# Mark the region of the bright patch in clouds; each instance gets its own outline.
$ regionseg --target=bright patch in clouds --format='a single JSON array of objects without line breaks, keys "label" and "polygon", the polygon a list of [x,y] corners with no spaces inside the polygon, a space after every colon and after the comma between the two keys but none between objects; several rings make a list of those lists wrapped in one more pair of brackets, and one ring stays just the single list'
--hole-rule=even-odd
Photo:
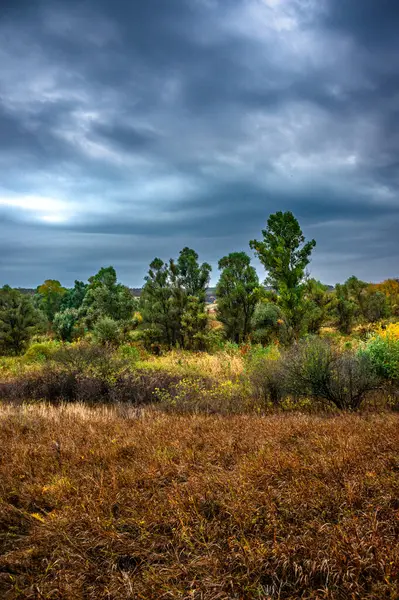
[{"label": "bright patch in clouds", "polygon": [[0,196],[0,207],[3,206],[19,209],[22,211],[28,211],[29,216],[33,214],[36,219],[50,223],[63,223],[69,220],[72,216],[71,205],[68,203],[60,200],[47,197],[27,195],[22,196],[8,197]]}]

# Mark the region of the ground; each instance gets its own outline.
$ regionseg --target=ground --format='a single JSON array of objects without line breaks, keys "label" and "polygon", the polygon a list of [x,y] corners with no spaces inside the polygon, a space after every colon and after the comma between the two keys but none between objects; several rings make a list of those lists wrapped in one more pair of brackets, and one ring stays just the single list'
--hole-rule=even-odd
[{"label": "ground", "polygon": [[153,409],[139,410],[125,407],[90,408],[79,405],[52,407],[40,404],[28,406],[0,406],[0,598],[9,599],[188,599],[207,600],[248,599],[398,599],[399,591],[399,415],[391,413],[335,416],[292,414],[221,416],[163,414]]}]

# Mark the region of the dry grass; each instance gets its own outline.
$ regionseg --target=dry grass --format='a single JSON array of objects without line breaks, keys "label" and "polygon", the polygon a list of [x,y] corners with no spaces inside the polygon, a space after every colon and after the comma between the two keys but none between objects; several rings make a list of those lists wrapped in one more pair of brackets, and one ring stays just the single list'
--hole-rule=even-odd
[{"label": "dry grass", "polygon": [[220,417],[168,415],[119,407],[90,409],[79,405],[55,408],[40,405],[29,407],[0,407],[0,597],[6,599],[199,599],[399,599],[399,416],[392,414],[330,417],[295,415]]},{"label": "dry grass", "polygon": [[210,354],[202,352],[191,352],[174,350],[160,357],[151,357],[148,361],[140,364],[147,364],[156,365],[158,368],[185,373],[190,372],[211,377],[217,379],[235,379],[242,375],[244,368],[244,357],[239,353],[231,354],[222,351],[215,354]]}]

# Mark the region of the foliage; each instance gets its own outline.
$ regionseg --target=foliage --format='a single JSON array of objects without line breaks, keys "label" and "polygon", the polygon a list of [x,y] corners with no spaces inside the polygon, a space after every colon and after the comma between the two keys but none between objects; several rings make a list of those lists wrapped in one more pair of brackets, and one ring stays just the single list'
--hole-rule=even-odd
[{"label": "foliage", "polygon": [[373,290],[383,293],[386,299],[387,304],[389,313],[395,316],[399,316],[399,280],[395,279],[390,279],[378,284],[371,284],[370,287]]},{"label": "foliage", "polygon": [[60,309],[62,312],[67,309],[79,309],[82,305],[87,291],[88,285],[81,281],[75,280],[74,287],[67,290],[62,299]]},{"label": "foliage", "polygon": [[30,345],[24,356],[25,359],[29,362],[44,362],[50,359],[51,357],[60,347],[59,342],[53,341],[49,341],[45,342],[38,342]]},{"label": "foliage", "polygon": [[55,314],[60,310],[63,299],[67,292],[67,290],[62,286],[58,280],[46,280],[42,285],[38,286],[35,299],[36,304],[45,314],[50,324],[53,323]]},{"label": "foliage", "polygon": [[366,283],[353,276],[343,284],[337,284],[335,292],[336,296],[335,305],[335,313],[338,318],[337,325],[341,332],[349,335],[356,321],[361,321],[365,323],[374,323],[388,316],[390,310],[386,295],[374,286]]},{"label": "foliage", "polygon": [[352,330],[355,321],[357,309],[356,303],[350,296],[349,291],[346,285],[337,284],[335,288],[335,312],[337,319],[337,326],[340,332],[344,334],[349,334]]},{"label": "foliage", "polygon": [[278,305],[271,302],[260,302],[256,307],[252,319],[251,328],[252,326],[252,339],[255,343],[259,343],[267,346],[276,339],[284,344],[288,342],[289,337],[286,324],[284,319],[284,315]]},{"label": "foliage", "polygon": [[382,377],[387,380],[399,381],[399,324],[393,324],[385,330],[381,330],[368,341],[365,346],[360,352],[368,357],[374,366],[378,374]]},{"label": "foliage", "polygon": [[40,326],[41,322],[40,314],[35,309],[30,298],[13,289],[8,286],[4,286],[0,291],[0,353],[5,354],[19,354],[23,352],[27,346],[32,336]]},{"label": "foliage", "polygon": [[207,331],[207,321],[205,307],[206,288],[208,284],[211,267],[207,263],[199,264],[197,252],[186,247],[180,253],[177,261],[171,259],[168,265],[158,258],[152,260],[140,300],[140,309],[143,319],[143,327],[148,330],[147,335],[153,343],[158,342],[170,348],[174,346],[197,348],[202,345]]},{"label": "foliage", "polygon": [[218,268],[222,270],[216,290],[217,304],[217,317],[223,324],[228,338],[238,343],[246,340],[251,331],[251,322],[260,294],[258,277],[256,271],[250,264],[250,257],[244,252],[234,252],[219,260]]},{"label": "foliage", "polygon": [[285,376],[285,384],[287,392],[295,396],[304,397],[310,396],[317,400],[329,403],[341,409],[357,410],[369,392],[378,388],[379,380],[371,360],[366,354],[357,354],[350,351],[340,352],[335,349],[328,342],[315,338],[301,342],[286,353],[283,359],[283,368]]},{"label": "foliage", "polygon": [[108,317],[119,322],[124,321],[133,324],[134,313],[137,309],[137,301],[132,295],[127,287],[117,282],[116,270],[112,267],[102,268],[96,275],[89,278],[89,284],[81,307],[80,312],[88,328],[92,330],[98,320],[104,317]]},{"label": "foliage", "polygon": [[311,334],[318,334],[321,328],[325,323],[332,310],[333,302],[333,296],[326,285],[324,285],[319,281],[310,278],[305,281],[304,288],[305,312],[305,317],[307,325],[307,331]]},{"label": "foliage", "polygon": [[65,341],[71,342],[77,334],[78,330],[79,313],[76,308],[67,308],[60,312],[56,313],[54,317],[53,325],[53,329],[58,339]]},{"label": "foliage", "polygon": [[294,336],[298,338],[303,328],[304,315],[303,298],[304,292],[303,281],[305,274],[305,270],[310,261],[310,255],[316,244],[315,240],[306,242],[298,221],[291,212],[278,212],[269,217],[266,228],[262,231],[263,241],[252,240],[249,245],[255,252],[268,273],[266,281],[278,294],[278,302],[283,311]]},{"label": "foliage", "polygon": [[104,316],[99,318],[96,322],[94,326],[93,332],[94,340],[101,345],[110,345],[117,346],[121,339],[121,333],[117,321],[116,321],[108,316]]}]

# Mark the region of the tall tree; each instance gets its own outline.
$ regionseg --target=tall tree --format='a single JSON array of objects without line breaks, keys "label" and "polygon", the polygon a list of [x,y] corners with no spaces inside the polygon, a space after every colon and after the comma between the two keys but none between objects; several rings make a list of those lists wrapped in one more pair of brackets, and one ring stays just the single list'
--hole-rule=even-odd
[{"label": "tall tree", "polygon": [[119,322],[128,322],[132,320],[135,311],[137,307],[137,301],[132,295],[129,289],[125,286],[117,282],[116,270],[112,267],[103,268],[95,275],[89,278],[89,285],[79,312],[83,317],[88,328],[92,329],[99,318],[108,317]]},{"label": "tall tree", "polygon": [[173,315],[172,298],[172,290],[170,280],[170,275],[168,265],[159,258],[155,258],[151,263],[149,269],[148,274],[145,278],[145,282],[140,299],[140,309],[143,319],[143,323],[147,330],[150,328],[153,333],[153,339],[165,343],[170,347],[176,342],[176,326],[175,319]]},{"label": "tall tree", "polygon": [[250,257],[244,252],[234,252],[220,259],[218,264],[221,274],[216,289],[218,319],[223,323],[227,336],[232,340],[239,343],[246,339],[250,332],[252,318],[260,295],[259,280],[255,269],[250,264]]},{"label": "tall tree", "polygon": [[42,285],[38,286],[35,301],[36,305],[45,313],[49,322],[53,323],[55,314],[60,310],[63,298],[67,292],[66,288],[64,288],[58,280],[46,280]]},{"label": "tall tree", "polygon": [[334,297],[332,293],[327,286],[313,278],[307,279],[304,285],[304,296],[306,308],[306,313],[307,329],[309,333],[318,334],[321,328],[326,321],[332,309]]},{"label": "tall tree", "polygon": [[24,351],[34,333],[41,321],[39,312],[35,310],[31,298],[5,285],[0,291],[0,353],[9,354],[19,354]]},{"label": "tall tree", "polygon": [[63,311],[67,309],[79,309],[83,303],[85,296],[87,291],[88,285],[81,281],[75,280],[73,288],[67,290],[65,294],[62,299],[60,310]]},{"label": "tall tree", "polygon": [[176,345],[183,347],[191,347],[190,331],[194,332],[197,342],[206,331],[207,319],[204,319],[205,309],[206,289],[209,282],[211,267],[208,263],[199,264],[198,255],[194,250],[186,247],[181,251],[177,260],[170,259],[169,265],[157,257],[151,264],[140,300],[141,311],[143,318],[143,325],[147,331],[148,335],[152,335],[153,339],[172,347]]},{"label": "tall tree", "polygon": [[251,240],[250,245],[269,274],[265,283],[269,285],[278,293],[278,301],[295,336],[299,335],[304,322],[304,307],[303,303],[304,289],[303,284],[306,268],[309,264],[312,251],[316,244],[315,240],[306,241],[298,221],[291,212],[278,212],[269,216],[266,229],[262,230],[263,241]]}]

